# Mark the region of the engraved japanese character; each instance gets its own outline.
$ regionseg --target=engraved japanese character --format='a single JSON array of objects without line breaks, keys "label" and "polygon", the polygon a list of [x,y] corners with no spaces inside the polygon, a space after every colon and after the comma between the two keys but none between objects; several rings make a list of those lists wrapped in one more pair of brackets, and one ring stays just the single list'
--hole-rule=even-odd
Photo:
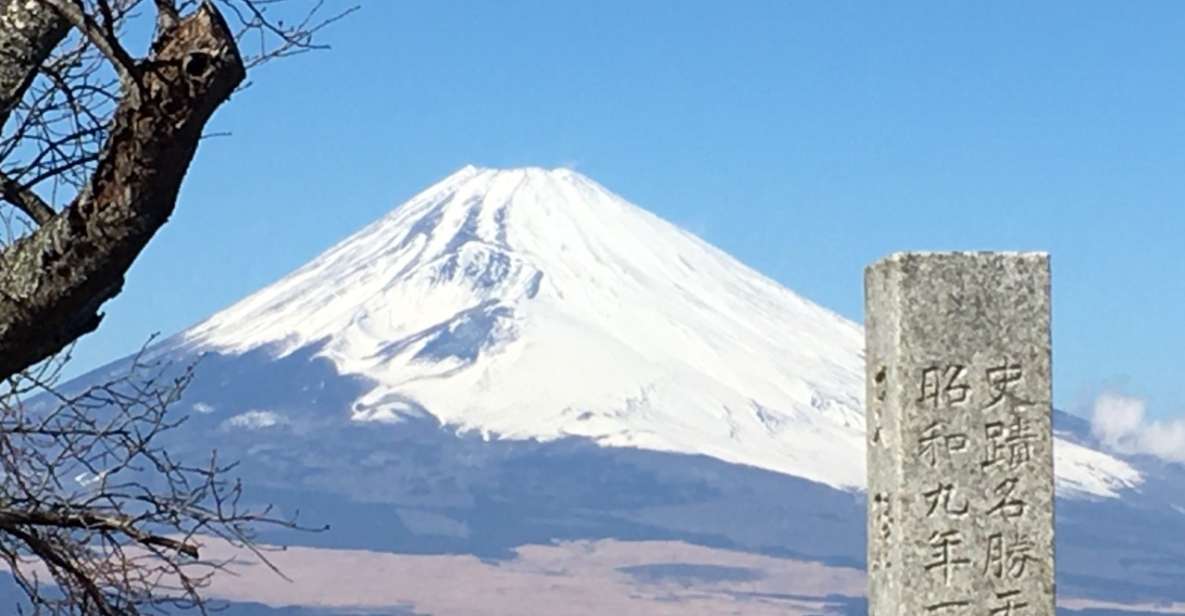
[{"label": "engraved japanese character", "polygon": [[990,422],[985,424],[985,433],[987,440],[986,456],[984,460],[981,464],[983,468],[988,469],[1007,461],[1004,441],[1007,432],[1003,422]]},{"label": "engraved japanese character", "polygon": [[960,365],[951,365],[944,367],[933,366],[924,369],[922,374],[921,395],[917,402],[929,403],[935,408],[942,406],[964,403],[969,399],[971,387],[958,381],[964,377],[967,368]]},{"label": "engraved japanese character", "polygon": [[1026,417],[1018,413],[1014,413],[1005,442],[1009,450],[1010,463],[1014,468],[1029,461],[1032,453],[1031,444],[1039,438],[1033,428],[1031,421]]},{"label": "engraved japanese character", "polygon": [[985,460],[981,463],[983,468],[991,468],[999,464],[1005,464],[1014,469],[1023,465],[1032,459],[1032,445],[1039,437],[1032,427],[1031,419],[1014,412],[1012,420],[1007,426],[1004,422],[990,422],[985,424],[985,434],[987,438],[987,447]]},{"label": "engraved japanese character", "polygon": [[1029,561],[1034,560],[1031,554],[1035,548],[1035,543],[1019,532],[1007,537],[1004,533],[996,533],[989,537],[985,567],[985,573],[989,573],[998,578],[1003,578],[1006,574],[1015,579],[1022,577],[1026,570]]},{"label": "engraved japanese character", "polygon": [[1018,616],[1024,608],[1028,607],[1029,603],[1020,601],[1020,597],[1021,591],[1015,590],[996,594],[997,599],[1004,600],[1004,605],[990,609],[990,616]]},{"label": "engraved japanese character", "polygon": [[939,483],[938,487],[931,491],[923,493],[924,498],[928,501],[928,505],[927,517],[933,516],[941,506],[944,513],[951,517],[961,517],[967,514],[969,510],[969,505],[965,499],[961,506],[957,506],[952,502],[955,492],[955,488],[953,484],[947,484]]},{"label": "engraved japanese character", "polygon": [[944,450],[948,458],[954,453],[966,451],[968,444],[967,435],[956,433],[946,434],[945,425],[942,421],[935,421],[924,430],[919,442],[919,453],[922,458],[928,458],[931,466],[936,466],[940,450]]},{"label": "engraved japanese character", "polygon": [[1018,478],[1007,478],[998,485],[994,491],[996,495],[1000,496],[1000,501],[986,512],[990,516],[998,513],[1006,518],[1013,519],[1023,515],[1027,506],[1025,502],[1019,498],[1015,497],[1014,493],[1019,482]]},{"label": "engraved japanese character", "polygon": [[961,567],[965,567],[970,564],[970,560],[964,557],[960,557],[956,554],[958,546],[962,545],[961,533],[957,530],[951,530],[944,532],[934,532],[928,541],[933,548],[931,556],[934,560],[925,565],[925,570],[930,571],[941,568],[946,584],[950,583],[952,570]]},{"label": "engraved japanese character", "polygon": [[1005,361],[1000,365],[986,369],[986,375],[991,397],[988,403],[984,408],[989,409],[996,405],[1011,393],[1010,388],[1019,383],[1023,375],[1022,369],[1019,363],[1009,363]]}]

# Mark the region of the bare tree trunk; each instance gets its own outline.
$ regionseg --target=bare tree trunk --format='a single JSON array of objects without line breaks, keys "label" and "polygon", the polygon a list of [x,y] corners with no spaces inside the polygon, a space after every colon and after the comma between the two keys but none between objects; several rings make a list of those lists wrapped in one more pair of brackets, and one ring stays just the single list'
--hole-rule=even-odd
[{"label": "bare tree trunk", "polygon": [[37,70],[50,54],[65,37],[69,29],[69,23],[53,8],[36,0],[0,0],[0,129],[6,124],[12,110],[21,99],[37,74]]},{"label": "bare tree trunk", "polygon": [[215,8],[207,3],[168,30],[158,33],[154,55],[130,68],[130,75],[98,166],[88,186],[62,212],[0,253],[0,379],[6,378],[58,352],[75,339],[96,329],[101,318],[99,307],[121,290],[125,273],[155,232],[167,221],[207,120],[245,78],[245,70],[232,33]]}]

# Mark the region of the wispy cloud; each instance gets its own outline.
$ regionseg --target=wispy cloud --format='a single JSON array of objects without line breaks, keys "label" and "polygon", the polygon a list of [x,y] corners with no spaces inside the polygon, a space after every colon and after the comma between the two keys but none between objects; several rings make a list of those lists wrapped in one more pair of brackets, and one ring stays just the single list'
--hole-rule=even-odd
[{"label": "wispy cloud", "polygon": [[221,426],[223,429],[234,428],[251,429],[249,430],[268,428],[281,425],[284,425],[288,423],[286,418],[272,411],[264,410],[251,410],[244,413],[236,415],[222,422]]},{"label": "wispy cloud", "polygon": [[1185,462],[1185,419],[1162,421],[1146,419],[1146,402],[1138,398],[1112,393],[1103,393],[1095,400],[1092,418],[1092,433],[1107,446],[1120,453],[1153,455],[1169,461]]}]

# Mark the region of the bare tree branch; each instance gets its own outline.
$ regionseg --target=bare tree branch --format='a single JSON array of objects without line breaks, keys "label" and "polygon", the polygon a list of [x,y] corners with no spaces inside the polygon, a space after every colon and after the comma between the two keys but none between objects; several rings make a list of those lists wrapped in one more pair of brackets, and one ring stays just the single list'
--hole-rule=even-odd
[{"label": "bare tree branch", "polygon": [[[134,521],[128,518],[99,515],[91,512],[61,512],[0,508],[0,527],[5,529],[20,526],[49,527],[63,529],[85,529],[95,531],[122,533],[137,543],[147,546],[155,546],[174,550],[195,559],[199,557],[199,550],[195,545],[166,537],[144,533],[134,526]],[[66,435],[65,431],[57,431],[57,436]]]},{"label": "bare tree branch", "polygon": [[33,604],[56,614],[139,614],[156,605],[187,606],[205,612],[201,592],[212,575],[231,563],[201,559],[199,545],[207,538],[219,538],[255,554],[267,566],[276,569],[255,542],[255,527],[265,524],[299,529],[294,520],[270,515],[270,508],[241,508],[242,485],[228,477],[236,465],[219,463],[214,455],[205,463],[191,464],[174,458],[160,439],[185,421],[170,414],[192,377],[194,366],[181,369],[147,360],[143,350],[123,371],[78,391],[66,392],[53,386],[64,360],[58,360],[10,379],[0,393],[0,558]]},{"label": "bare tree branch", "polygon": [[[98,326],[100,305],[119,292],[126,271],[173,211],[181,184],[211,116],[245,80],[245,67],[320,47],[311,34],[352,9],[327,18],[316,17],[322,1],[318,0],[0,0],[0,237],[0,560],[37,613],[76,615],[134,615],[163,606],[206,611],[201,589],[227,563],[203,559],[203,538],[216,538],[251,552],[276,571],[254,539],[259,524],[296,525],[270,511],[241,508],[242,484],[230,477],[236,466],[220,462],[216,455],[195,462],[175,459],[159,438],[185,421],[167,413],[192,377],[192,371],[151,373],[141,355],[132,360],[128,373],[71,393],[54,387],[74,340]],[[156,8],[156,27],[148,53],[133,58],[123,31],[145,5]],[[287,21],[274,16],[277,6],[313,6]],[[248,41],[260,47],[244,57],[238,47]],[[227,25],[214,2],[239,21]]]},{"label": "bare tree branch", "polygon": [[317,0],[302,18],[285,26],[282,21],[269,19],[265,13],[270,2],[254,0],[221,0],[222,4],[237,17],[239,28],[236,39],[242,42],[249,37],[256,40],[256,46],[253,52],[245,55],[245,64],[249,69],[272,60],[315,50],[329,49],[327,45],[315,43],[314,38],[317,32],[359,10],[356,4],[324,18],[318,17],[325,4],[324,0]]},{"label": "bare tree branch", "polygon": [[42,199],[32,191],[21,185],[4,173],[0,172],[0,195],[19,209],[39,225],[43,225],[49,222],[55,214],[54,210]]},{"label": "bare tree branch", "polygon": [[107,26],[103,27],[85,11],[82,5],[74,0],[36,0],[45,3],[52,7],[88,38],[92,44],[104,54],[112,63],[126,88],[139,88],[139,70],[135,62],[120,42],[114,30],[115,24],[108,4],[103,0],[99,0],[99,6],[105,9]]},{"label": "bare tree branch", "polygon": [[56,549],[47,541],[35,534],[16,527],[0,526],[6,532],[22,540],[36,556],[40,558],[52,568],[62,571],[83,589],[88,600],[84,605],[84,613],[90,613],[96,611],[105,616],[117,616],[117,613],[104,596],[102,592],[89,574],[63,555],[60,550]]},{"label": "bare tree branch", "polygon": [[0,129],[6,124],[9,116],[36,76],[38,68],[65,37],[68,31],[68,24],[62,16],[50,7],[36,2],[31,3],[23,0],[0,0]]}]

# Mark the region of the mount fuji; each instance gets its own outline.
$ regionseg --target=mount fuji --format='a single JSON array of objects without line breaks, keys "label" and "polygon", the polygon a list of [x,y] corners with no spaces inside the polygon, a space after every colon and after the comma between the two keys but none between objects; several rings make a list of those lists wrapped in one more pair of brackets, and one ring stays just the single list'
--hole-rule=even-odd
[{"label": "mount fuji", "polygon": [[[150,355],[179,367],[198,361],[195,378],[180,404],[192,417],[173,437],[177,455],[200,455],[212,448],[243,461],[240,470],[257,497],[333,527],[326,533],[273,532],[265,538],[322,554],[418,559],[422,565],[464,558],[474,609],[447,604],[425,579],[393,580],[383,600],[341,603],[309,597],[303,604],[385,607],[391,613],[536,613],[517,604],[508,571],[563,585],[563,601],[585,596],[583,608],[549,613],[715,613],[736,609],[748,614],[859,611],[859,577],[864,557],[863,331],[859,325],[808,301],[701,240],[634,205],[573,170],[463,168],[280,280],[150,349]],[[1105,452],[1083,420],[1059,412],[1055,418],[1059,598],[1064,609],[1185,611],[1185,541],[1185,510],[1185,468],[1152,459]],[[126,357],[66,385],[83,388],[128,368]],[[277,599],[256,587],[224,596],[278,605],[301,600]],[[833,577],[793,592],[805,569],[819,567]],[[533,582],[521,582],[541,602],[548,596]]]}]

